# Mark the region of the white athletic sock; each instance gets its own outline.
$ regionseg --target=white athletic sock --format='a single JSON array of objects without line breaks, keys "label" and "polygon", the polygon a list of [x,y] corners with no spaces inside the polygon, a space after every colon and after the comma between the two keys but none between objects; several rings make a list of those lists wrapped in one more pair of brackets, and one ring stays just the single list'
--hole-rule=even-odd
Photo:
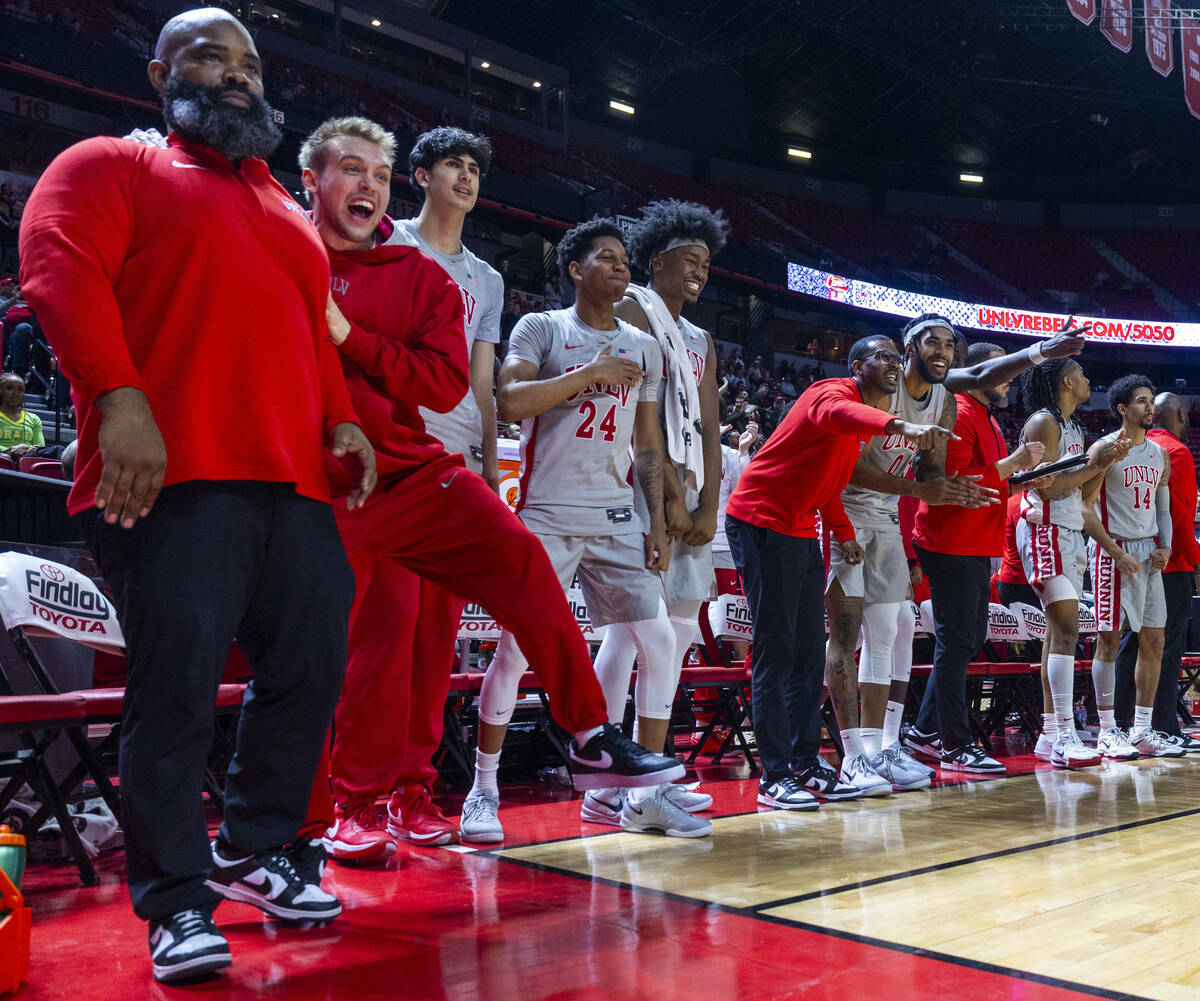
[{"label": "white athletic sock", "polygon": [[1101,730],[1110,730],[1116,728],[1115,713],[1115,709],[1098,709]]},{"label": "white athletic sock", "polygon": [[1112,705],[1115,691],[1115,674],[1116,666],[1115,661],[1104,661],[1093,659],[1091,670],[1096,698],[1098,706],[1103,705]]},{"label": "white athletic sock", "polygon": [[587,744],[590,740],[601,732],[603,728],[602,726],[597,726],[578,732],[573,735],[578,746],[581,748]]},{"label": "white athletic sock", "polygon": [[1135,706],[1133,725],[1133,729],[1138,730],[1149,729],[1151,725],[1152,707],[1141,706]]},{"label": "white athletic sock", "polygon": [[1047,739],[1053,742],[1057,735],[1057,720],[1054,713],[1042,713],[1043,728],[1043,732]]},{"label": "white athletic sock", "polygon": [[471,792],[490,791],[498,794],[497,776],[499,763],[502,752],[488,753],[477,748],[475,777]]},{"label": "white athletic sock", "polygon": [[882,733],[882,746],[887,747],[898,742],[904,709],[904,703],[888,701]]},{"label": "white athletic sock", "polygon": [[878,754],[882,750],[883,730],[880,728],[861,728],[861,736],[862,742],[865,752],[869,757]]},{"label": "white athletic sock", "polygon": [[1047,674],[1052,696],[1052,702],[1056,718],[1060,721],[1069,720],[1073,729],[1072,697],[1073,693],[1075,661],[1073,655],[1049,654],[1047,660]]},{"label": "white athletic sock", "polygon": [[845,757],[847,758],[865,753],[862,736],[862,732],[860,728],[851,728],[840,731],[842,739]]},{"label": "white athletic sock", "polygon": [[661,786],[649,786],[633,788],[627,790],[627,796],[628,800],[636,805],[652,797]]}]

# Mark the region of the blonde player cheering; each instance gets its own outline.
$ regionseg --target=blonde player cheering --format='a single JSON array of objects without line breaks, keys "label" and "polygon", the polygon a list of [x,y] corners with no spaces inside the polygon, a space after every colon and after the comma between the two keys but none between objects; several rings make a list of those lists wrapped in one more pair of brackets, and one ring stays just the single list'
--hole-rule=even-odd
[{"label": "blonde player cheering", "polygon": [[[1166,622],[1166,602],[1161,573],[1170,559],[1172,535],[1169,492],[1170,464],[1165,450],[1145,434],[1154,421],[1154,387],[1146,376],[1131,374],[1115,380],[1109,390],[1110,405],[1130,445],[1127,454],[1110,466],[1103,477],[1093,483],[1085,498],[1090,559],[1099,637],[1091,668],[1101,725],[1097,748],[1103,756],[1121,759],[1145,756],[1183,756],[1184,749],[1169,742],[1152,728],[1151,719],[1160,669]],[[1134,720],[1127,740],[1116,724],[1114,707],[1116,660],[1123,624],[1139,636],[1135,673],[1136,701]],[[1101,440],[1116,440],[1115,434]]]},{"label": "blonde player cheering", "polygon": [[[628,261],[617,225],[610,220],[595,219],[572,228],[559,242],[558,261],[562,277],[575,285],[574,307],[522,317],[514,329],[499,379],[498,400],[503,419],[522,419],[519,517],[542,541],[565,590],[578,573],[593,624],[625,623],[634,632],[657,701],[670,701],[675,682],[671,664],[675,641],[657,577],[645,572],[667,570],[669,558],[662,499],[663,453],[656,398],[662,355],[654,339],[615,317],[612,304],[622,298],[629,280]],[[492,842],[503,840],[495,778],[502,744],[527,662],[506,631],[488,669],[480,695],[480,726],[475,783],[462,808],[461,835],[467,841]],[[622,829],[688,837],[708,836],[713,825],[676,806],[667,796],[667,783],[683,774],[682,765],[659,758],[666,767],[642,775],[643,785],[625,797],[618,820]],[[633,446],[634,470],[647,499],[648,526],[635,513],[628,455]]]}]

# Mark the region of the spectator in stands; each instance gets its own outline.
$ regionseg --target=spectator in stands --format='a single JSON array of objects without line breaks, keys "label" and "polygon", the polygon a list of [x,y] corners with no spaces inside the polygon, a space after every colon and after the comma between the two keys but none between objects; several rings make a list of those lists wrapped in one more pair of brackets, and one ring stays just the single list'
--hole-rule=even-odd
[{"label": "spectator in stands", "polygon": [[[35,318],[34,313],[18,286],[14,295],[5,309],[3,323],[4,356],[7,362],[4,368],[26,374],[30,364],[30,351],[35,332],[34,328]],[[22,331],[19,339],[17,335],[20,326],[28,327],[28,331]],[[17,341],[20,341],[19,352],[18,347]]]},{"label": "spectator in stands", "polygon": [[813,337],[810,341],[807,346],[806,352],[808,356],[816,358],[821,356],[821,345],[819,340],[817,337]]},{"label": "spectator in stands", "polygon": [[14,278],[5,278],[0,281],[0,320],[2,320],[7,311],[8,307],[14,302],[20,290]]},{"label": "spectator in stands", "polygon": [[[134,911],[148,923],[153,974],[162,981],[205,974],[230,964],[229,946],[211,917],[218,901],[232,895],[283,918],[320,920],[340,914],[339,900],[322,890],[309,844],[285,849],[299,829],[343,674],[353,581],[330,506],[321,446],[357,465],[352,505],[361,505],[375,484],[374,453],[359,426],[324,322],[330,269],[324,248],[299,206],[271,176],[265,161],[282,137],[263,95],[260,61],[251,36],[231,14],[209,7],[180,14],[165,24],[147,70],[172,133],[169,151],[109,138],[90,139],[60,154],[39,180],[22,227],[22,284],[69,369],[80,403],[79,472],[67,503],[113,591],[128,644],[128,676],[119,759],[126,855]],[[212,698],[234,634],[254,669],[225,786],[224,822],[210,847],[200,795],[212,731]],[[218,384],[238,405],[232,418],[215,411],[199,419],[192,404]]]},{"label": "spectator in stands", "polygon": [[25,382],[18,374],[8,372],[0,375],[0,454],[8,455],[14,461],[22,457],[35,454],[37,450],[45,445],[41,420],[37,415],[24,409]]}]

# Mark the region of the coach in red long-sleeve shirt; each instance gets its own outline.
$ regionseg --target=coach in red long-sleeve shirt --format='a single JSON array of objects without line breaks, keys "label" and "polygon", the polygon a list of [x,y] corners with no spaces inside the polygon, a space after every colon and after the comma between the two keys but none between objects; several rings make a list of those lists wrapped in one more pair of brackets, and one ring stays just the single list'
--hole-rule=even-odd
[{"label": "coach in red long-sleeve shirt", "polygon": [[[1172,525],[1172,554],[1162,576],[1167,608],[1167,621],[1159,681],[1153,708],[1152,724],[1154,729],[1184,740],[1178,716],[1180,661],[1187,642],[1191,597],[1200,587],[1200,546],[1196,542],[1195,523],[1198,492],[1194,459],[1186,443],[1189,427],[1187,407],[1176,393],[1163,392],[1154,399],[1154,427],[1146,436],[1167,451],[1170,464],[1169,496]],[[1116,706],[1118,723],[1132,719],[1134,703],[1134,678],[1138,641],[1137,634],[1129,632],[1122,640],[1117,659],[1116,680]]]},{"label": "coach in red long-sleeve shirt", "polygon": [[823,598],[825,574],[815,528],[821,510],[848,555],[862,556],[838,502],[864,443],[876,434],[902,434],[926,448],[947,432],[940,428],[907,424],[885,412],[900,375],[900,355],[888,337],[868,337],[857,342],[850,351],[850,377],[820,381],[805,391],[744,472],[726,507],[726,529],[733,556],[744,583],[754,622],[753,707],[755,731],[763,766],[758,802],[784,809],[812,809],[817,803],[805,785],[823,793],[837,784],[837,774],[819,759],[819,696],[824,666]]},{"label": "coach in red long-sleeve shirt", "polygon": [[[69,503],[112,590],[129,649],[120,759],[126,853],[134,911],[150,923],[154,975],[165,981],[228,966],[230,952],[209,914],[221,897],[233,895],[284,917],[332,918],[341,910],[337,900],[298,875],[282,848],[296,838],[344,669],[353,580],[336,528],[323,463],[323,447],[355,457],[359,472],[351,503],[360,504],[374,483],[374,456],[355,416],[324,318],[330,273],[324,249],[303,210],[271,176],[263,159],[281,138],[263,94],[258,56],[249,34],[230,14],[210,8],[181,14],[164,27],[148,70],[173,134],[166,149],[103,138],[84,141],[56,158],[39,181],[25,211],[21,235],[22,284],[71,382],[80,423],[77,475]],[[216,686],[234,636],[254,668],[225,789],[224,824],[210,850],[201,797]]]}]

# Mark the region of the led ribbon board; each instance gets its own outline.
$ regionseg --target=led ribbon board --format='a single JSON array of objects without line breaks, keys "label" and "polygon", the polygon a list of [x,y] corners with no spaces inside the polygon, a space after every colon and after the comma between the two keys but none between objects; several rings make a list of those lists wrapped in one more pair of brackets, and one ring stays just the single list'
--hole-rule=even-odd
[{"label": "led ribbon board", "polygon": [[[1069,315],[974,303],[922,294],[844,277],[793,263],[787,265],[787,286],[792,291],[859,308],[908,318],[926,312],[939,313],[959,327],[1002,334],[1043,338],[1058,330]],[[1077,326],[1092,324],[1086,339],[1097,342],[1166,347],[1200,347],[1200,323],[1116,319],[1073,314]]]}]

